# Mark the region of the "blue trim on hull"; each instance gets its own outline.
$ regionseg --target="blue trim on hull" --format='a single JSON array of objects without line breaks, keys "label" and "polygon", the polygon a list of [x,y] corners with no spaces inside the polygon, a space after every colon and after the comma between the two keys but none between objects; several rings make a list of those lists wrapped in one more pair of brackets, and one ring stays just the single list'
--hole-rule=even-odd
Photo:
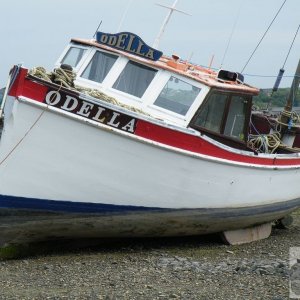
[{"label": "blue trim on hull", "polygon": [[257,215],[277,213],[283,211],[293,210],[300,207],[300,198],[288,201],[285,201],[272,204],[252,206],[248,207],[236,207],[229,208],[225,206],[222,208],[179,208],[177,209],[171,208],[149,207],[141,206],[119,205],[78,202],[55,200],[38,199],[32,198],[0,195],[0,209],[11,210],[24,210],[33,212],[36,211],[48,213],[47,212],[75,214],[108,214],[121,213],[123,214],[135,212],[156,212],[189,211],[201,212],[205,215],[210,215],[210,218],[216,218],[229,219],[236,216],[245,217]]},{"label": "blue trim on hull", "polygon": [[60,201],[33,199],[0,195],[0,246],[11,243],[25,243],[53,239],[93,238],[112,237],[173,236],[196,235],[245,228],[271,222],[281,218],[300,207],[300,198],[273,204],[231,208],[204,208],[176,209],[136,206],[129,206]]},{"label": "blue trim on hull", "polygon": [[88,203],[80,202],[48,200],[42,199],[38,199],[22,197],[8,196],[0,195],[0,208],[6,208],[34,210],[69,213],[102,213],[123,212],[146,211],[164,211],[169,210],[163,208],[153,207],[118,205],[106,204]]}]

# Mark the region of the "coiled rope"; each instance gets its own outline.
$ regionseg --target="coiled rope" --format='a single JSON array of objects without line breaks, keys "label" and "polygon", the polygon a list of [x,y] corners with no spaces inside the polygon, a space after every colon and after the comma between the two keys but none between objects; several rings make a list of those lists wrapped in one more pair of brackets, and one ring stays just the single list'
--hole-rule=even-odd
[{"label": "coiled rope", "polygon": [[254,126],[254,125],[250,120],[251,125],[254,129],[258,135],[252,135],[254,134],[249,135],[247,146],[259,153],[275,153],[278,148],[285,149],[292,152],[300,152],[300,148],[296,147],[291,147],[283,143],[281,139],[281,127],[284,126],[289,128],[300,128],[300,116],[294,111],[290,112],[290,111],[283,110],[282,115],[286,116],[290,120],[288,124],[284,123],[280,121],[280,116],[275,120],[276,124],[272,124],[268,118],[266,118],[271,126],[275,132],[268,134],[260,134]]},{"label": "coiled rope", "polygon": [[281,137],[279,132],[275,132],[271,134],[250,135],[249,136],[248,145],[250,148],[255,150],[260,153],[273,153],[280,147],[287,147],[282,142],[280,138]]},{"label": "coiled rope", "polygon": [[[44,67],[36,67],[28,71],[30,75],[44,80],[48,82],[53,82],[59,85],[58,91],[63,87],[78,91],[89,95],[92,97],[114,104],[132,111],[142,113],[142,114],[147,114],[141,110],[135,108],[131,106],[125,105],[121,103],[114,98],[107,95],[95,89],[91,89],[78,86],[75,86],[74,81],[76,78],[76,73],[71,70],[61,68],[57,68],[48,73]],[[46,110],[48,104],[42,111],[30,128],[28,129],[24,135],[7,154],[0,162],[0,167],[10,157],[40,120]]]},{"label": "coiled rope", "polygon": [[37,77],[44,80],[48,82],[52,82],[69,89],[77,91],[85,94],[97,99],[102,100],[109,103],[126,109],[141,114],[150,115],[142,110],[129,105],[123,104],[113,97],[109,96],[102,92],[96,89],[87,88],[73,84],[76,78],[76,73],[71,70],[68,70],[64,68],[56,68],[51,72],[47,72],[44,67],[36,67],[28,71],[31,76]]},{"label": "coiled rope", "polygon": [[285,126],[291,128],[300,128],[300,118],[299,114],[294,111],[290,111],[284,110],[280,114],[288,118],[289,122],[288,124],[284,123],[280,121],[281,119],[279,116],[276,121],[278,125]]}]

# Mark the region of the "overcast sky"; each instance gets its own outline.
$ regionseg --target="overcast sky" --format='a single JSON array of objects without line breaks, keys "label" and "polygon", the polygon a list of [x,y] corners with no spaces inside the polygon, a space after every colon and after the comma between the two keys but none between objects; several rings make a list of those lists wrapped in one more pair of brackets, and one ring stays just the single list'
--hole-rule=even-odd
[{"label": "overcast sky", "polygon": [[[121,31],[128,31],[136,33],[147,43],[152,45],[166,15],[168,10],[154,4],[158,2],[170,6],[175,0],[19,0],[1,0],[0,32],[1,39],[0,72],[0,87],[5,85],[8,72],[12,64],[23,63],[26,67],[43,66],[50,70],[64,48],[71,38],[92,38],[99,23],[102,19],[101,31],[112,33],[117,32],[127,7],[130,3],[129,9],[122,23]],[[220,68],[228,42],[233,29],[236,24],[228,50],[223,63],[223,68],[240,72],[280,7],[285,0],[178,0],[177,8],[192,14],[191,16],[175,13],[170,21],[160,44],[159,49],[167,55],[175,53],[184,59],[188,59],[193,52],[192,61],[201,65],[208,65],[214,54],[213,67]],[[272,87],[279,69],[282,67],[300,21],[300,0],[287,0],[283,8],[247,67],[244,71],[246,82],[261,88]],[[285,66],[285,76],[293,76],[300,58],[300,31]],[[291,85],[292,77],[285,77],[280,87],[287,87]]]}]

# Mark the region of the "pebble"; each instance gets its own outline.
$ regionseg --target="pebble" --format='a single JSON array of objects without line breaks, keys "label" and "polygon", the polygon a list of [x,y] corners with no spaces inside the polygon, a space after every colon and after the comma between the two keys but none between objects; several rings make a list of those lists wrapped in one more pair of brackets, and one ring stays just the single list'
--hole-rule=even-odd
[{"label": "pebble", "polygon": [[[173,299],[192,300],[205,299],[209,300],[246,299],[278,300],[289,299],[289,281],[291,269],[289,263],[289,251],[290,247],[300,246],[300,212],[293,218],[296,223],[290,230],[283,230],[275,229],[270,238],[246,245],[232,246],[225,246],[218,240],[205,237],[166,239],[152,239],[124,241],[115,245],[95,247],[72,252],[64,251],[46,255],[38,255],[24,259],[0,261],[0,300],[64,299],[71,300],[91,299],[116,300],[136,300]],[[295,281],[293,286],[298,293],[300,276],[295,265],[294,270]]]}]

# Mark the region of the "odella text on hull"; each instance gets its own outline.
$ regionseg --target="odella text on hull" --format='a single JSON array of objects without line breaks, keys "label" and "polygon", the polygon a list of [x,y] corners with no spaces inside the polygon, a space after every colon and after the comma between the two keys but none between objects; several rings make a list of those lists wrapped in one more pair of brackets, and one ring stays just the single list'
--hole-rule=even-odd
[{"label": "odella text on hull", "polygon": [[60,238],[77,238],[192,235],[222,232],[229,243],[240,243],[266,237],[270,234],[271,222],[281,219],[300,206],[300,157],[293,147],[279,147],[272,153],[261,153],[249,142],[252,129],[250,125],[252,97],[258,94],[259,90],[244,83],[242,74],[221,70],[217,72],[179,59],[176,55],[168,57],[148,45],[133,33],[108,34],[98,32],[96,40],[73,39],[61,55],[53,72],[47,73],[42,67],[29,70],[21,66],[13,66],[1,106],[0,175],[0,245]]}]

